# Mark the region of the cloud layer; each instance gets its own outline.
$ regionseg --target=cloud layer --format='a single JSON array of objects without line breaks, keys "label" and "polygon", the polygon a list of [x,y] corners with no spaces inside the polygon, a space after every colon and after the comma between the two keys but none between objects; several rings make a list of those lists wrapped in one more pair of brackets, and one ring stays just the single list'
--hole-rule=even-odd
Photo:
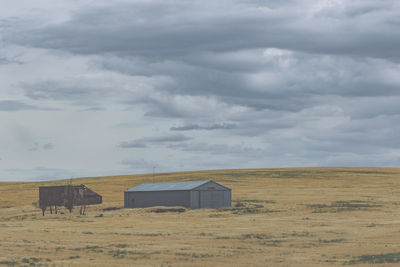
[{"label": "cloud layer", "polygon": [[[126,1],[119,0],[75,4],[64,2],[58,7],[45,0],[37,11],[23,17],[23,5],[12,14],[0,14],[0,29],[2,46],[0,50],[1,85],[0,116],[11,125],[17,124],[33,131],[39,148],[32,152],[56,159],[49,168],[69,169],[75,173],[90,174],[104,173],[145,172],[152,165],[163,166],[166,171],[215,168],[305,166],[398,166],[400,159],[400,144],[397,137],[400,114],[400,31],[400,4],[395,0],[319,1],[298,0],[282,1]],[[69,128],[78,129],[72,148],[98,151],[88,164],[64,163],[61,154],[70,151],[60,143],[71,138],[67,134]],[[10,163],[17,169],[23,165],[16,161],[17,153],[8,160],[6,155],[16,144],[9,143],[0,164]],[[59,131],[45,129],[43,117],[50,118]],[[15,178],[15,173],[2,171],[0,178]],[[97,160],[106,163],[101,170],[93,169]],[[44,165],[32,160],[29,168],[34,169]],[[16,117],[12,111],[29,114],[28,118]],[[11,131],[0,131],[0,136],[6,139]]]}]

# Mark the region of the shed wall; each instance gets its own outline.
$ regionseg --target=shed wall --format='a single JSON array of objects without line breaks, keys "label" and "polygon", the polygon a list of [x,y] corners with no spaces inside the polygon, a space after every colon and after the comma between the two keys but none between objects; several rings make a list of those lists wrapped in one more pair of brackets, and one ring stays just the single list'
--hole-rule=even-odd
[{"label": "shed wall", "polygon": [[225,191],[224,192],[224,207],[231,207],[231,192],[232,194],[231,190],[227,190]]},{"label": "shed wall", "polygon": [[229,190],[229,188],[227,188],[216,183],[212,181],[210,181],[194,189],[197,190],[222,190],[226,191],[224,190]]},{"label": "shed wall", "polygon": [[190,209],[190,191],[155,191],[153,192],[125,192],[125,196],[124,205],[125,208],[142,208],[156,206],[182,206]]},{"label": "shed wall", "polygon": [[209,208],[230,207],[231,205],[231,190],[228,188],[218,184],[212,181],[211,181],[195,189],[199,192],[198,204],[197,208]]},{"label": "shed wall", "polygon": [[190,196],[191,200],[190,201],[191,205],[190,208],[193,209],[198,209],[199,207],[199,191],[195,191],[194,190],[190,191]]}]

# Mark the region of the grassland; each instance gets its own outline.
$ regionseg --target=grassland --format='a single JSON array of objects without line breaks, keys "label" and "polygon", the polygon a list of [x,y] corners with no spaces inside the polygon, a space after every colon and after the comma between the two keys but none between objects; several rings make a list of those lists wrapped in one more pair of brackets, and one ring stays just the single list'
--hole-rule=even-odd
[{"label": "grassland", "polygon": [[[376,168],[292,168],[288,169],[256,169],[207,171],[157,174],[154,179],[149,175],[133,175],[74,179],[73,184],[83,183],[103,196],[104,204],[89,207],[86,215],[79,215],[78,208],[71,214],[62,209],[62,214],[41,216],[41,211],[35,207],[38,200],[38,186],[66,184],[66,180],[34,183],[0,183],[0,266],[190,266],[340,266],[344,265],[361,266],[400,266],[400,169]],[[211,179],[233,188],[233,205],[231,209],[171,211],[160,213],[154,209],[123,209],[123,191],[130,187],[149,181],[183,181],[198,179]]]}]

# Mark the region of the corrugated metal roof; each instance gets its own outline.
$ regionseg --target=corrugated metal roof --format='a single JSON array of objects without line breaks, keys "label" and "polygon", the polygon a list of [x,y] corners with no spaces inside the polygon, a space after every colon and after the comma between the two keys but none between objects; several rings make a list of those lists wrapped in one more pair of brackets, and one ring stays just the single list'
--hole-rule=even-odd
[{"label": "corrugated metal roof", "polygon": [[185,190],[190,190],[209,182],[209,180],[203,180],[199,181],[194,181],[178,182],[174,182],[152,183],[148,183],[142,184],[138,186],[130,188],[131,189],[126,190],[126,192],[145,191],[164,191]]}]

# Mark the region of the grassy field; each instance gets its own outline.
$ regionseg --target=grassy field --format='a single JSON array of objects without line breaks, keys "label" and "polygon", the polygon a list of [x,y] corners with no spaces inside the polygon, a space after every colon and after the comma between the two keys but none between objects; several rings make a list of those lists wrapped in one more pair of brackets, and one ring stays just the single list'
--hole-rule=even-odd
[{"label": "grassy field", "polygon": [[[251,169],[206,171],[157,174],[153,180],[152,175],[132,175],[109,177],[74,179],[73,184],[83,183],[103,196],[103,204],[89,207],[86,215],[80,215],[77,207],[71,215],[64,209],[61,214],[41,216],[41,211],[36,207],[38,200],[38,185],[63,185],[68,181],[57,181],[33,183],[0,183],[0,266],[194,266],[334,266],[341,265],[364,266],[400,266],[400,169],[376,168],[291,168],[287,169]],[[200,180],[210,179],[232,188],[233,205],[231,209],[209,210],[188,210],[184,212],[172,212],[158,213],[156,209],[123,209],[123,191],[144,182]]]}]

